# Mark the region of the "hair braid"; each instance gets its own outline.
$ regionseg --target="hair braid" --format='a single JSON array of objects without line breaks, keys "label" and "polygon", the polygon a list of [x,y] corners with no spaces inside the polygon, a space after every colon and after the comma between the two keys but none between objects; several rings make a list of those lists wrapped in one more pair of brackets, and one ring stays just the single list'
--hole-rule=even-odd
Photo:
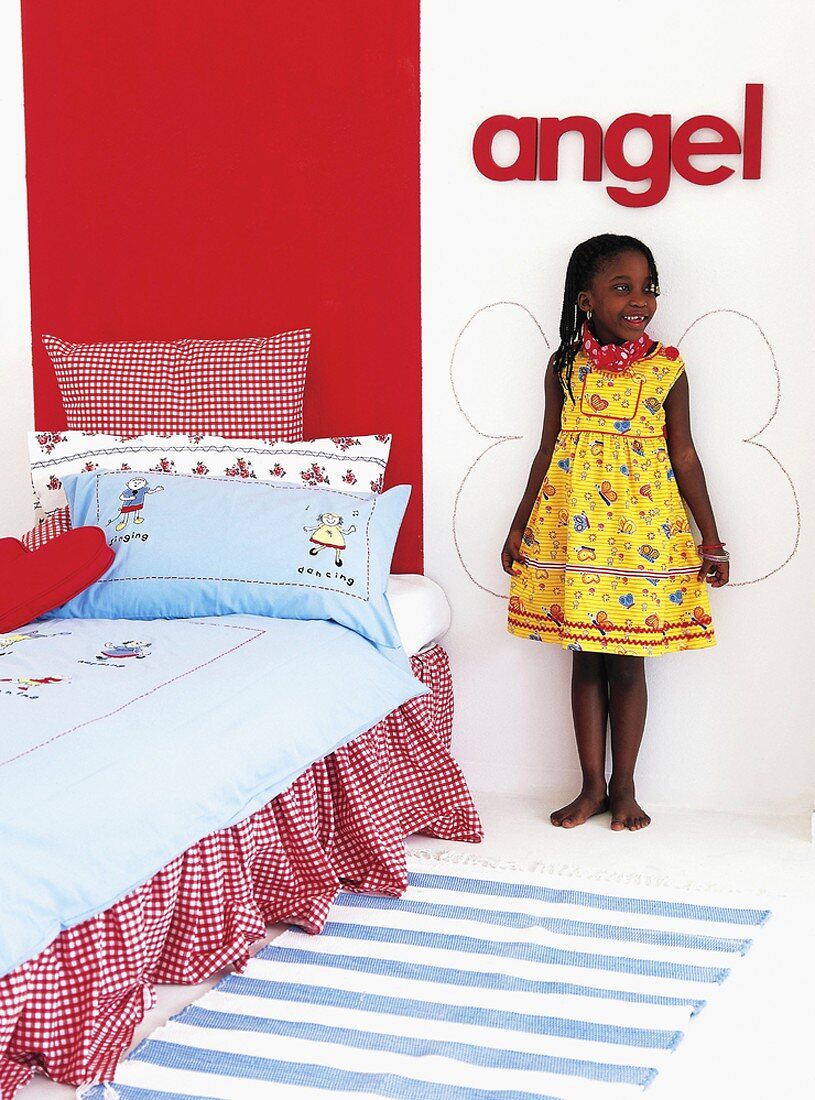
[{"label": "hair braid", "polygon": [[658,274],[652,251],[639,240],[628,235],[601,234],[578,244],[572,252],[567,267],[559,331],[560,342],[553,356],[553,366],[557,377],[565,393],[574,401],[571,380],[573,363],[580,346],[582,328],[587,316],[577,303],[578,294],[587,288],[604,262],[625,251],[638,251],[644,256],[649,266],[651,279],[658,292]]}]

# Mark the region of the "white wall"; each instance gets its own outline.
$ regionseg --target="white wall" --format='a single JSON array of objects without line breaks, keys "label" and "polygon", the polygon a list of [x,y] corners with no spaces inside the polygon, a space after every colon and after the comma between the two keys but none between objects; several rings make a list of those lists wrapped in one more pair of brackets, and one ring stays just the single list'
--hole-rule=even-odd
[{"label": "white wall", "polygon": [[[808,48],[813,29],[812,10],[794,0],[742,4],[698,0],[645,11],[621,2],[588,0],[579,8],[522,0],[425,2],[422,28],[422,201],[426,572],[446,587],[455,617],[448,640],[457,688],[456,753],[475,788],[536,791],[577,788],[578,772],[568,705],[569,654],[505,634],[505,580],[497,560],[540,436],[543,368],[556,341],[566,261],[575,243],[601,231],[629,233],[650,243],[659,265],[663,295],[651,332],[675,344],[695,320],[708,313],[681,342],[691,384],[694,430],[722,533],[732,552],[734,586],[712,594],[719,646],[712,650],[666,656],[649,662],[650,714],[639,766],[639,790],[646,808],[660,803],[743,812],[791,812],[809,809],[815,795],[815,743],[807,655],[812,605],[813,555],[806,522],[812,506],[810,403],[815,398],[809,341],[815,288],[811,258],[813,147],[809,136],[813,105]],[[667,198],[652,208],[624,209],[607,197],[604,184],[581,181],[575,138],[562,144],[559,182],[490,182],[477,172],[469,150],[476,126],[490,115],[592,116],[605,125],[624,112],[673,113],[675,124],[701,112],[722,116],[741,132],[744,85],[766,84],[763,178],[699,188],[674,175]]]},{"label": "white wall", "polygon": [[0,178],[0,469],[2,473],[2,489],[0,493],[0,536],[19,535],[33,523],[32,493],[28,476],[26,433],[33,425],[33,398],[31,362],[30,307],[24,149],[22,60],[19,3],[0,4],[0,146],[3,168]]}]

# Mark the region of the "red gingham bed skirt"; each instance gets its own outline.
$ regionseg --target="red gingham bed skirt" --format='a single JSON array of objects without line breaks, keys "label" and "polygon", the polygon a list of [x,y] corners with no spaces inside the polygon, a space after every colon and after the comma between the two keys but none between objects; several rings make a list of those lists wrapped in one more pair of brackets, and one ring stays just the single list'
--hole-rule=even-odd
[{"label": "red gingham bed skirt", "polygon": [[265,935],[267,923],[291,922],[317,934],[339,889],[400,895],[408,885],[403,838],[416,832],[459,841],[478,842],[484,834],[462,773],[449,753],[453,700],[447,653],[439,646],[412,659],[414,673],[433,693],[407,702],[372,729],[309,768],[288,789],[242,823],[205,837],[112,907],[58,936],[46,950],[0,979],[0,1098],[7,1100],[39,1070],[58,1081],[75,1084],[112,1077],[117,1062],[154,998],[153,983],[197,983],[230,964],[240,969],[248,959],[251,944]]}]

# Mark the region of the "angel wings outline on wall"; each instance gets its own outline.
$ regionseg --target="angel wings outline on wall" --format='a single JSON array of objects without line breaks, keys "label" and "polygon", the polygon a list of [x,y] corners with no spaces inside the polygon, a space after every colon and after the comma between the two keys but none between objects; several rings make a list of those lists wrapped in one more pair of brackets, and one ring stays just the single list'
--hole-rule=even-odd
[{"label": "angel wings outline on wall", "polygon": [[[776,354],[761,325],[748,314],[732,308],[716,308],[703,313],[687,325],[675,345],[681,349],[692,333],[706,332],[712,343],[727,346],[723,327],[738,325],[737,340],[753,342],[745,361],[723,367],[722,375],[733,375],[738,365],[742,386],[756,382],[755,388],[769,394],[770,412],[755,417],[764,421],[758,429],[735,435],[733,422],[725,416],[720,418],[722,445],[732,450],[733,445],[758,448],[769,461],[748,477],[739,470],[749,463],[743,461],[732,463],[726,480],[733,483],[728,496],[742,496],[751,511],[757,507],[751,496],[772,494],[777,506],[786,512],[786,522],[793,533],[784,550],[774,549],[772,560],[750,570],[750,547],[746,538],[730,539],[738,549],[737,567],[743,571],[730,582],[730,587],[739,588],[762,583],[785,568],[796,554],[800,544],[801,518],[799,498],[793,479],[776,452],[759,439],[775,420],[781,402],[781,379]],[[486,565],[474,562],[477,552],[467,534],[469,498],[484,499],[484,493],[474,491],[479,484],[486,484],[490,476],[489,467],[503,447],[515,443],[530,443],[529,431],[508,434],[492,430],[489,421],[500,415],[494,411],[494,396],[480,391],[478,397],[463,394],[460,380],[465,376],[466,338],[488,322],[508,332],[517,321],[534,326],[539,349],[535,366],[542,389],[542,371],[553,346],[533,312],[519,301],[499,301],[482,306],[471,315],[458,334],[449,360],[449,383],[458,411],[475,434],[488,442],[467,468],[456,491],[452,514],[452,532],[456,554],[469,580],[482,591],[504,600],[506,593],[498,590],[498,552],[505,532],[495,529],[495,579],[488,577]],[[705,424],[716,412],[720,402],[710,401],[707,408],[694,403],[694,424]],[[523,479],[516,486],[507,486],[512,511],[523,491]],[[530,395],[517,389],[516,421],[522,421],[521,402],[528,407]],[[690,365],[692,385],[706,366],[693,359]],[[505,399],[513,381],[502,374],[498,381]],[[706,467],[714,467],[718,457],[707,446],[704,456]],[[783,481],[785,492],[766,485],[760,483],[774,477]],[[752,406],[742,414],[752,419],[754,414]],[[486,527],[480,523],[475,526],[484,536]],[[751,488],[744,489],[745,480],[751,482]]]}]

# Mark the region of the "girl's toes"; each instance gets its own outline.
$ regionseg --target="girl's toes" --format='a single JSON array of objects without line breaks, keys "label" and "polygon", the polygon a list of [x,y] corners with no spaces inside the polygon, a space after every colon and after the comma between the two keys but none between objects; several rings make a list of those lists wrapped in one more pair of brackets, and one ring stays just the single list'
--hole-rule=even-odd
[{"label": "girl's toes", "polygon": [[623,820],[615,819],[611,823],[611,829],[615,831],[620,831],[626,829],[626,824]]}]

